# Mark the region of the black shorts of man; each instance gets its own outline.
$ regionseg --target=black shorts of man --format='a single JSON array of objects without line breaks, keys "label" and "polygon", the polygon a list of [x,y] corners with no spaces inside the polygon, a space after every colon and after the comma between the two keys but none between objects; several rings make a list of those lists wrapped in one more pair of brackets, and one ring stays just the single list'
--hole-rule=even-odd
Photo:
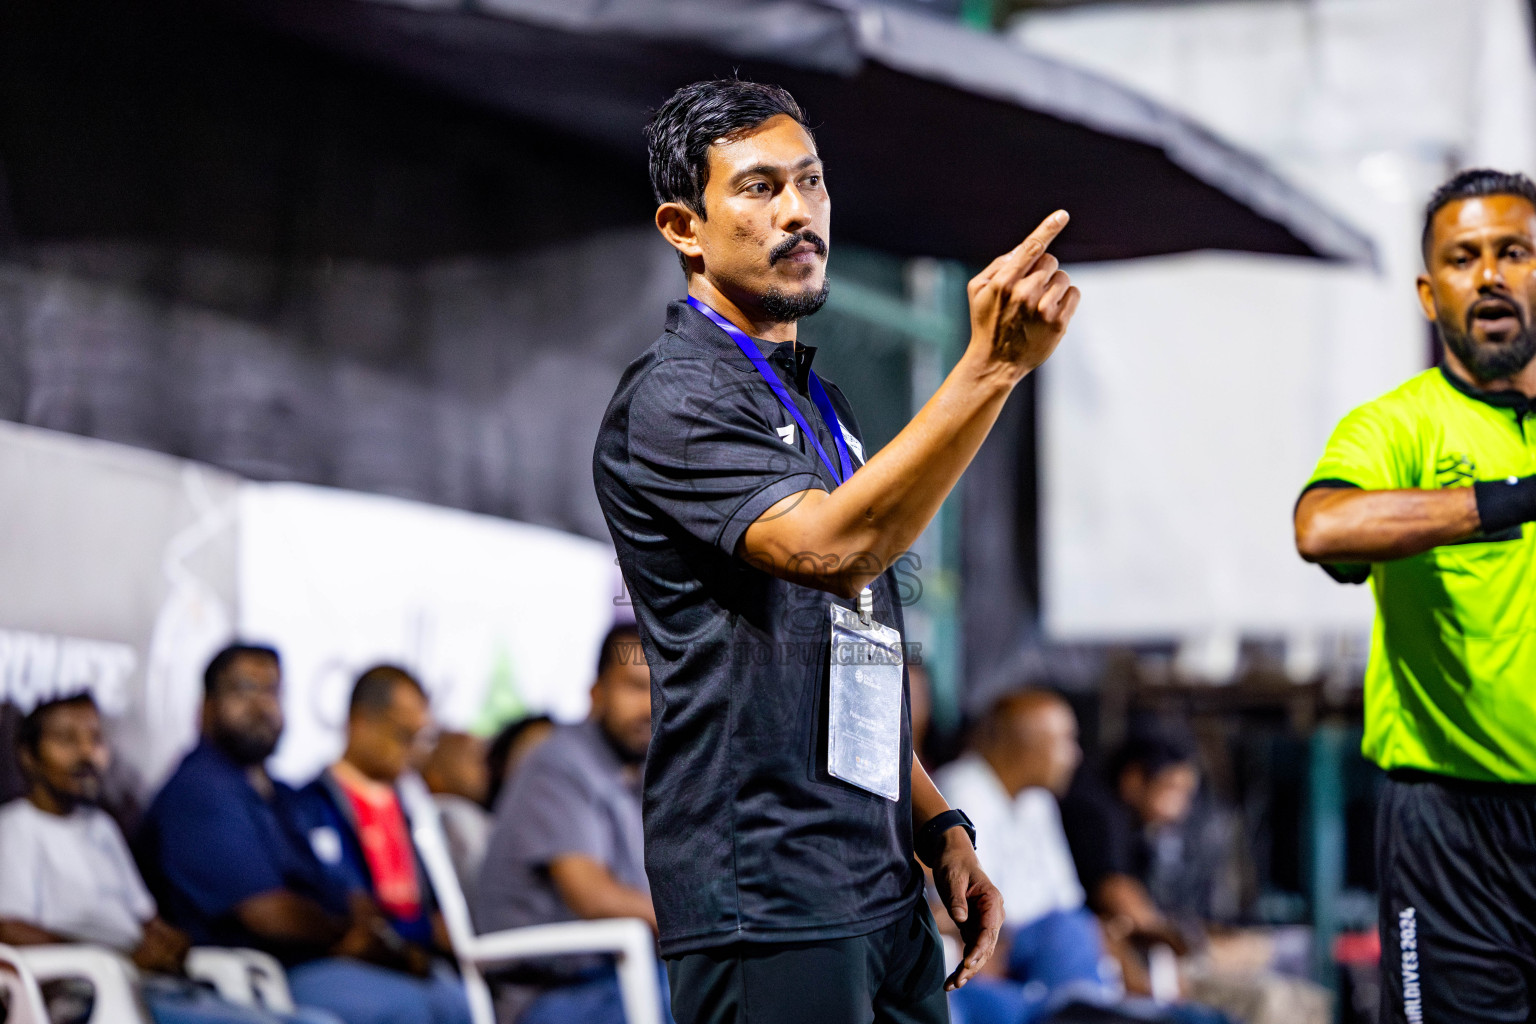
[{"label": "black shorts of man", "polygon": [[[944,1021],[946,988],[963,984],[988,960],[1002,919],[1000,896],[979,868],[966,818],[949,808],[912,754],[905,673],[889,652],[900,650],[901,610],[890,568],[930,520],[978,449],[1016,383],[1052,354],[1080,298],[1045,248],[1068,220],[1060,211],[970,283],[972,339],[955,370],[907,428],[868,462],[853,411],[840,391],[811,371],[814,351],[796,342],[796,322],[825,301],[831,201],[816,143],[796,102],[779,87],[715,80],[685,87],[662,105],[647,130],[658,229],[680,255],[689,299],[670,305],[663,335],[627,369],[603,421],[594,459],[596,486],[635,608],[653,683],[653,737],[643,779],[646,864],[678,1024],[712,1021],[850,1024]],[[939,893],[966,941],[962,963],[948,979],[915,854],[933,869]],[[833,656],[884,651],[868,664]]]},{"label": "black shorts of man", "polygon": [[1536,185],[1523,176],[1476,169],[1458,175],[1435,192],[1426,212],[1419,298],[1444,344],[1443,363],[1350,413],[1337,427],[1295,511],[1298,550],[1342,582],[1371,582],[1378,608],[1365,685],[1365,754],[1390,772],[1377,820],[1383,1020],[1407,1024],[1536,1020],[1536,527],[1536,381]]}]

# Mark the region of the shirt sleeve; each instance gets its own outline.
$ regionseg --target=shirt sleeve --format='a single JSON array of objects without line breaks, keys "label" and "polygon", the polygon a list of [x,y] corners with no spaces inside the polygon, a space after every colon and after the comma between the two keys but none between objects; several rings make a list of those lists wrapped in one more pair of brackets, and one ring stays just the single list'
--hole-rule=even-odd
[{"label": "shirt sleeve", "polygon": [[[1414,471],[1416,463],[1412,430],[1379,402],[1371,402],[1352,411],[1336,427],[1302,494],[1318,488],[1356,488],[1368,490],[1389,490],[1416,487],[1419,481]],[[1320,568],[1336,581],[1347,584],[1361,584],[1370,578],[1371,567],[1363,563],[1323,563]]]},{"label": "shirt sleeve", "polygon": [[513,784],[517,789],[500,813],[517,824],[516,856],[521,862],[542,869],[559,857],[573,855],[588,857],[604,864],[612,864],[615,853],[611,832],[589,786],[583,778],[579,766],[548,756],[525,763]]},{"label": "shirt sleeve", "polygon": [[629,483],[646,501],[697,539],[732,555],[743,532],[771,506],[793,493],[825,487],[811,456],[785,441],[776,431],[782,428],[766,416],[753,388],[773,396],[765,383],[722,371],[706,360],[678,359],[659,362],[637,386],[630,403],[628,442],[630,466]]},{"label": "shirt sleeve", "polygon": [[245,801],[225,798],[221,786],[183,786],[174,805],[166,806],[160,818],[160,869],[167,883],[181,893],[199,912],[210,918],[221,917],[251,897],[285,888],[285,879],[268,836],[251,817]]},{"label": "shirt sleeve", "polygon": [[1340,422],[1329,439],[1322,457],[1311,475],[1306,489],[1322,486],[1351,486],[1369,490],[1403,489],[1417,486],[1416,462],[1412,434],[1405,423],[1377,401],[1355,409]]},{"label": "shirt sleeve", "polygon": [[0,918],[23,921],[35,925],[41,925],[40,890],[37,857],[37,844],[24,828],[24,820],[19,814],[0,814],[0,864],[5,867],[0,872]]}]

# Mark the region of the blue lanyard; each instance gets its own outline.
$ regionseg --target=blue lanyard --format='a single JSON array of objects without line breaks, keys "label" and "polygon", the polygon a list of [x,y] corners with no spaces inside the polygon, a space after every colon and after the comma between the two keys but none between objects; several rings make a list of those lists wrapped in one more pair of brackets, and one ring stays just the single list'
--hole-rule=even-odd
[{"label": "blue lanyard", "polygon": [[803,433],[808,438],[835,481],[841,485],[854,471],[836,412],[825,390],[813,370],[809,372],[809,388],[812,400],[820,412],[834,441],[842,469],[840,476],[819,440],[794,402],[783,382],[772,370],[752,339],[705,303],[689,295],[687,302],[707,317],[729,335],[771,388],[794,419]]}]

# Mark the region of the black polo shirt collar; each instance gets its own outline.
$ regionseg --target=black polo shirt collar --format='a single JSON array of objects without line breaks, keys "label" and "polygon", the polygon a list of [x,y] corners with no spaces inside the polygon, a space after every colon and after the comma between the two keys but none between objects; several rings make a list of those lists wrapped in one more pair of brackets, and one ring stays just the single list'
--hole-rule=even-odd
[{"label": "black polo shirt collar", "polygon": [[[665,328],[690,342],[715,345],[736,356],[742,366],[750,370],[754,369],[729,335],[702,313],[686,302],[679,301],[669,304]],[[808,393],[809,377],[817,347],[797,343],[777,343],[753,337],[758,349],[785,382],[790,384],[803,394]]]},{"label": "black polo shirt collar", "polygon": [[1457,391],[1468,397],[1494,407],[1515,411],[1517,420],[1522,420],[1536,411],[1536,401],[1513,389],[1496,391],[1483,389],[1462,378],[1446,363],[1442,362],[1439,368],[1446,381]]}]

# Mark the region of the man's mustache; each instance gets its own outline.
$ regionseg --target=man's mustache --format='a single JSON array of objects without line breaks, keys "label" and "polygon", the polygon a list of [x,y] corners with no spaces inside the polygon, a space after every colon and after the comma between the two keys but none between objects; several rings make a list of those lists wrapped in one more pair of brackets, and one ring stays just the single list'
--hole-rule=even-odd
[{"label": "man's mustache", "polygon": [[1465,317],[1467,329],[1470,330],[1479,317],[1479,313],[1488,310],[1496,310],[1500,313],[1511,316],[1524,327],[1526,322],[1524,313],[1518,305],[1510,299],[1496,295],[1491,295],[1478,299],[1468,309]]},{"label": "man's mustache", "polygon": [[825,256],[827,252],[827,243],[813,231],[807,230],[790,235],[770,252],[768,261],[770,266],[789,256],[794,249],[805,242],[812,245],[818,255]]}]

